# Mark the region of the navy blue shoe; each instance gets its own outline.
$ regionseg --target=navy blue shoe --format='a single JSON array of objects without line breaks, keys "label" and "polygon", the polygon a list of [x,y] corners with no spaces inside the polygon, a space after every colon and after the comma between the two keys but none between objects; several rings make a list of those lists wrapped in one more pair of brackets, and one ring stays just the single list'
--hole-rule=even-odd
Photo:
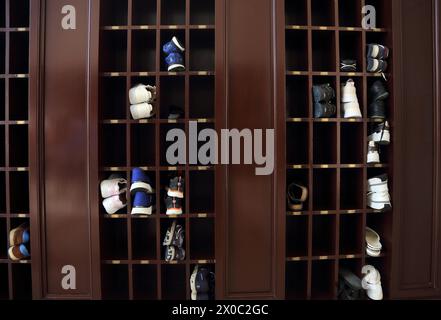
[{"label": "navy blue shoe", "polygon": [[154,189],[152,188],[152,184],[150,179],[146,174],[141,168],[134,168],[132,171],[132,183],[131,188],[130,190],[133,195],[137,192],[144,192],[148,194],[152,194],[154,193]]},{"label": "navy blue shoe", "polygon": [[153,211],[153,196],[144,192],[136,192],[134,196],[133,205],[131,213],[133,215],[152,215]]},{"label": "navy blue shoe", "polygon": [[181,53],[185,51],[185,49],[184,47],[177,38],[178,37],[174,36],[171,41],[170,41],[163,46],[163,52],[167,55],[171,54],[172,53]]},{"label": "navy blue shoe", "polygon": [[170,72],[175,71],[185,71],[185,68],[183,58],[181,54],[179,53],[170,53],[165,59],[165,61],[168,67],[168,71]]}]

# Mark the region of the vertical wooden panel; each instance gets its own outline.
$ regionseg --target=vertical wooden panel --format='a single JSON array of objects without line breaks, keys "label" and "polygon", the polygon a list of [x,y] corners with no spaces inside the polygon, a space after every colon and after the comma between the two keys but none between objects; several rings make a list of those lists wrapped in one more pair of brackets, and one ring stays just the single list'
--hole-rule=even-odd
[{"label": "vertical wooden panel", "polygon": [[[392,271],[394,297],[428,297],[440,295],[439,281],[440,271],[440,224],[441,214],[439,205],[440,189],[440,111],[439,98],[440,94],[439,81],[439,29],[439,1],[406,0],[401,2],[401,31],[402,50],[399,54],[401,59],[399,79],[401,86],[401,96],[397,103],[395,124],[396,154],[396,168],[394,174],[396,178],[395,195],[397,219],[394,220],[394,226],[397,233],[394,245],[394,267]],[[417,56],[418,63],[414,63]]]},{"label": "vertical wooden panel", "polygon": [[[44,59],[44,100],[43,105],[44,121],[44,152],[42,168],[44,185],[43,240],[44,259],[43,264],[44,294],[45,298],[86,298],[91,296],[91,251],[88,176],[88,112],[89,108],[87,97],[88,77],[89,1],[73,0],[68,1],[46,0],[44,11],[45,22]],[[64,290],[61,285],[62,276],[61,271],[66,264],[76,267],[76,290]],[[64,30],[61,25],[62,9],[66,5],[73,5],[76,10],[76,30]]]},{"label": "vertical wooden panel", "polygon": [[[254,166],[230,165],[223,169],[225,198],[219,197],[223,207],[223,234],[218,239],[225,241],[225,270],[221,271],[221,279],[225,276],[223,294],[224,298],[273,298],[277,296],[277,280],[275,276],[277,265],[277,237],[276,233],[277,213],[275,195],[276,184],[275,175],[267,176],[256,176]],[[276,106],[274,87],[275,57],[274,53],[275,39],[275,18],[276,0],[226,0],[225,5],[225,79],[221,74],[217,74],[219,81],[225,81],[226,96],[224,102],[224,128],[233,129],[275,129]]]}]

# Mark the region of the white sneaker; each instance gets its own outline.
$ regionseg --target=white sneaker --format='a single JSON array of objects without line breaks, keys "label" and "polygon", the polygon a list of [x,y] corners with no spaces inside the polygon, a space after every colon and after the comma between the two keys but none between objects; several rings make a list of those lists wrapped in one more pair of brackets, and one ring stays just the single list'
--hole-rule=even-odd
[{"label": "white sneaker", "polygon": [[370,192],[372,193],[368,193],[367,199],[368,207],[375,210],[386,211],[390,210],[392,207],[390,198],[390,194],[387,192]]},{"label": "white sneaker", "polygon": [[389,192],[388,183],[388,174],[384,174],[379,176],[372,178],[368,180],[368,192],[380,193],[383,192]]},{"label": "white sneaker", "polygon": [[389,123],[386,120],[386,122],[376,125],[371,134],[369,135],[368,140],[376,143],[382,145],[386,145],[390,144],[391,138]]},{"label": "white sneaker", "polygon": [[383,291],[381,281],[381,276],[378,270],[374,267],[370,265],[365,265],[362,270],[362,274],[365,276],[362,280],[362,286],[364,290],[366,290],[368,297],[372,300],[378,301],[383,300]]},{"label": "white sneaker", "polygon": [[150,118],[154,116],[153,107],[153,105],[146,102],[138,104],[135,104],[130,106],[130,108],[131,114],[134,120],[146,119]]},{"label": "white sneaker", "polygon": [[125,179],[121,178],[110,178],[107,180],[105,180],[101,182],[100,186],[101,194],[102,198],[108,198],[126,192],[127,188],[127,182]]},{"label": "white sneaker", "polygon": [[380,158],[378,146],[374,141],[370,141],[368,147],[367,163],[370,164],[376,163],[380,163]]},{"label": "white sneaker", "polygon": [[129,90],[129,96],[130,104],[134,105],[142,103],[152,103],[156,98],[156,87],[140,84],[139,84]]},{"label": "white sneaker", "polygon": [[362,118],[362,114],[361,112],[354,81],[350,78],[346,83],[346,84],[342,86],[342,90],[341,91],[342,95],[341,99],[343,112],[344,114],[344,118]]},{"label": "white sneaker", "polygon": [[110,215],[114,214],[127,206],[127,202],[125,200],[123,196],[123,194],[114,196],[108,198],[103,201],[103,206],[108,214]]}]

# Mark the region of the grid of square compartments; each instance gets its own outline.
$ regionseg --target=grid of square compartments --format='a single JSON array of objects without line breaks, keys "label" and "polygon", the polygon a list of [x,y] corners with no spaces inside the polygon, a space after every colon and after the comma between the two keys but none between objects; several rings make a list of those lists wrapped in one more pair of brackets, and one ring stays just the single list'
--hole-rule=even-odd
[{"label": "grid of square compartments", "polygon": [[[363,265],[372,264],[382,272],[383,278],[387,277],[390,253],[390,236],[391,213],[379,213],[366,208],[367,178],[383,173],[389,173],[391,188],[390,147],[381,151],[382,164],[367,165],[368,129],[376,122],[367,117],[368,89],[373,82],[381,78],[381,74],[371,74],[366,72],[365,46],[369,43],[380,43],[391,47],[391,0],[285,0],[286,38],[285,60],[286,64],[286,147],[287,160],[286,179],[287,186],[294,182],[308,187],[309,197],[302,212],[287,212],[286,225],[286,299],[337,299],[338,273],[340,268],[348,268],[360,277]],[[313,119],[313,108],[312,85],[330,83],[336,92],[337,117],[330,119]],[[363,115],[363,119],[343,119],[340,108],[340,86],[351,77],[355,82]],[[365,254],[365,231],[366,225],[379,232],[385,247],[381,256],[374,259]],[[377,29],[366,30],[361,27],[361,11],[363,5],[375,5],[377,12]],[[340,59],[357,59],[358,71],[351,73],[340,72]],[[389,120],[393,120],[393,92],[389,101]],[[392,91],[392,80],[389,80],[389,91]]]},{"label": "grid of square compartments", "polygon": [[[215,226],[214,197],[215,176],[213,167],[197,163],[174,167],[167,162],[166,151],[170,143],[166,141],[167,131],[176,128],[189,132],[191,120],[198,123],[198,131],[208,128],[214,128],[215,107],[214,92],[215,75],[214,70],[215,0],[114,0],[101,2],[100,25],[100,82],[99,105],[100,126],[99,149],[100,181],[114,173],[120,173],[130,182],[131,169],[141,167],[147,172],[155,188],[155,211],[150,217],[131,216],[131,197],[128,193],[128,207],[112,216],[106,214],[104,208],[100,206],[101,223],[102,299],[191,299],[189,279],[195,265],[202,264],[215,272],[215,257],[214,230]],[[139,83],[156,85],[158,97],[154,105],[156,115],[151,119],[132,121],[129,108],[128,89]],[[185,242],[186,258],[184,262],[166,263],[162,243],[168,227],[172,224],[174,219],[185,228]],[[165,190],[172,176],[182,175],[186,181],[183,215],[172,217],[167,216],[164,202]],[[161,47],[175,35],[185,45],[185,72],[167,72]],[[170,106],[180,106],[185,112],[184,118],[177,120],[168,120]]]},{"label": "grid of square compartments", "polygon": [[15,262],[9,259],[8,255],[9,241],[9,231],[25,223],[30,223],[29,196],[28,130],[29,118],[28,102],[29,68],[29,0],[0,0],[0,101],[0,162],[0,300],[15,299],[28,299],[32,298],[31,264],[30,260]]}]

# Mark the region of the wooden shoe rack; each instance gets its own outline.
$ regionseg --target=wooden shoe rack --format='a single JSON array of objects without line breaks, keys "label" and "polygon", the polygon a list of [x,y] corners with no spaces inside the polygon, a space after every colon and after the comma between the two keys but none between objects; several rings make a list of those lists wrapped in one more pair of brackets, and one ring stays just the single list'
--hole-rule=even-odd
[{"label": "wooden shoe rack", "polygon": [[[285,1],[286,41],[286,179],[287,185],[294,182],[307,186],[309,190],[309,199],[301,212],[287,212],[286,224],[286,299],[337,299],[339,268],[346,268],[360,276],[362,267],[369,263],[379,269],[387,284],[390,260],[392,212],[381,213],[368,209],[366,199],[368,178],[384,173],[389,173],[389,187],[394,188],[389,164],[392,160],[393,145],[381,149],[381,164],[367,165],[368,130],[374,120],[368,118],[368,90],[373,82],[382,78],[381,74],[366,73],[366,43],[380,43],[392,48],[391,17],[391,1],[359,0],[303,0],[299,1]],[[312,85],[329,83],[336,91],[337,117],[329,119],[313,119]],[[355,81],[363,119],[344,119],[340,107],[341,85],[351,78]],[[369,258],[365,252],[365,229],[367,225],[380,233],[384,243],[382,255],[378,258]],[[361,8],[366,5],[375,5],[377,12],[377,30],[364,30],[361,25]],[[388,103],[388,119],[393,122],[393,80],[391,76],[394,66],[390,58],[387,85],[391,98]],[[357,71],[353,73],[340,72],[340,59],[357,59]]]},{"label": "wooden shoe rack", "polygon": [[[147,173],[155,186],[156,210],[152,216],[130,216],[132,198],[127,194],[129,207],[114,215],[105,215],[104,207],[100,206],[102,297],[106,299],[190,299],[191,292],[189,284],[190,275],[196,265],[205,265],[215,272],[215,224],[214,191],[215,181],[214,168],[196,164],[174,167],[170,167],[165,158],[168,145],[165,138],[168,130],[175,128],[183,129],[188,133],[190,121],[197,121],[199,130],[214,128],[215,116],[214,86],[215,82],[214,64],[215,58],[215,0],[119,0],[115,1],[101,1],[100,14],[99,147],[100,181],[114,173],[120,173],[130,181],[132,167],[142,167]],[[158,96],[154,106],[156,114],[152,119],[133,121],[129,107],[128,90],[138,83],[156,85]],[[186,258],[183,262],[167,263],[164,258],[165,251],[162,245],[167,229],[175,219],[185,228],[185,242]],[[185,189],[184,214],[176,217],[165,216],[165,188],[173,175],[181,175],[186,179]],[[162,48],[175,35],[185,46],[185,72],[167,72]],[[169,108],[172,104],[185,110],[185,117],[178,120],[168,120]]]},{"label": "wooden shoe rack", "polygon": [[29,0],[1,0],[0,5],[0,101],[0,162],[0,299],[27,299],[32,297],[31,264],[30,260],[15,262],[9,259],[8,255],[9,241],[9,231],[30,220],[29,197],[28,131],[29,125],[28,89],[29,85]]},{"label": "wooden shoe rack", "polygon": [[[0,0],[0,101],[0,175],[0,300],[24,299],[191,300],[190,277],[195,266],[204,265],[216,274],[215,295],[216,299],[274,299],[303,300],[338,299],[338,272],[345,267],[361,277],[362,266],[370,264],[380,270],[385,299],[425,297],[440,298],[441,256],[439,195],[441,174],[440,137],[440,37],[441,1],[404,0],[82,0]],[[275,129],[274,175],[256,176],[256,165],[207,165],[198,163],[174,166],[166,161],[166,133],[175,127],[189,133],[193,120],[199,129]],[[383,75],[366,73],[366,46],[369,42],[383,44],[392,49],[387,72],[387,118],[391,127],[392,144],[381,148],[381,164],[367,165],[369,127],[378,123],[368,117],[369,87]],[[133,167],[144,168],[155,189],[155,208],[152,216],[131,216],[133,197],[127,192],[127,207],[111,216],[105,212],[98,184],[113,174],[120,174],[130,182]],[[157,86],[157,98],[152,119],[132,120],[128,95],[130,88],[139,83]],[[367,208],[367,179],[387,172],[393,209],[384,213]],[[31,259],[13,263],[8,257],[9,231],[27,221],[31,224]],[[313,85],[330,83],[336,92],[337,116],[329,119],[314,119]],[[185,228],[185,261],[166,263],[163,236],[175,220]],[[167,217],[164,199],[170,178],[179,175],[185,178],[184,214]],[[363,119],[343,119],[340,88],[349,78],[355,81]],[[184,44],[185,72],[168,72],[161,47],[175,36]],[[302,210],[294,212],[287,209],[286,188],[293,182],[307,186],[310,195]],[[365,252],[365,227],[378,231],[383,245],[381,257],[371,258]],[[361,10],[366,4],[376,7],[377,29],[365,30],[361,24]],[[76,8],[76,30],[59,23],[72,7]],[[339,71],[341,59],[357,59],[357,71],[352,73]],[[76,271],[76,286],[64,287],[65,267]],[[168,120],[170,106],[182,107],[185,116],[177,120]]]}]

